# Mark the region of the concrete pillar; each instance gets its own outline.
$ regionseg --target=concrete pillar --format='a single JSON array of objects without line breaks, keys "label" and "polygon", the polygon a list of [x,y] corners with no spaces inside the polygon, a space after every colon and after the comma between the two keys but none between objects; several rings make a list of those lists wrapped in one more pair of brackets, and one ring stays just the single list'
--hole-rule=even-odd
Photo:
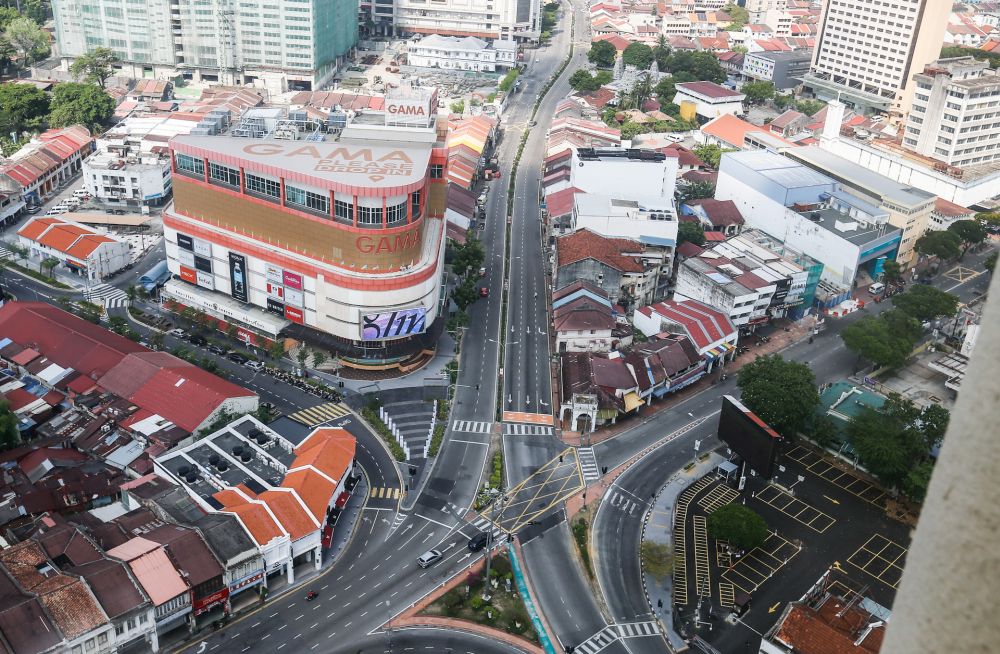
[{"label": "concrete pillar", "polygon": [[286,575],[288,584],[290,585],[294,584],[295,575],[294,570],[294,566],[292,560],[289,560],[286,564]]},{"label": "concrete pillar", "polygon": [[[996,501],[997,480],[1000,476],[1000,445],[996,424],[997,404],[1000,397],[1000,377],[994,373],[1000,363],[1000,329],[981,329],[951,419],[909,552],[881,654],[910,654],[916,652],[994,652],[1000,639],[1000,622],[995,619],[995,580],[1000,578],[1000,557],[997,553],[996,535],[1000,530],[1000,502]],[[1000,320],[1000,291],[995,280],[980,323],[995,326]]]},{"label": "concrete pillar", "polygon": [[317,547],[312,553],[314,561],[314,566],[317,571],[321,569],[322,563],[322,555],[320,547]]},{"label": "concrete pillar", "polygon": [[150,632],[148,637],[148,641],[150,645],[152,652],[156,653],[159,649],[158,635],[155,626],[155,621],[154,626]]}]

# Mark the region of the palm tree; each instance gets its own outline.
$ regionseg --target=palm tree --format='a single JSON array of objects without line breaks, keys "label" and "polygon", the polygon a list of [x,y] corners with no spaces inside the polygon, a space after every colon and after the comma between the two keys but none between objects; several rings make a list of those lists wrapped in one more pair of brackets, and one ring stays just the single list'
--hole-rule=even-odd
[{"label": "palm tree", "polygon": [[130,303],[133,303],[136,299],[138,295],[138,287],[135,285],[129,285],[125,290],[126,295]]},{"label": "palm tree", "polygon": [[39,270],[40,274],[43,267],[47,270],[46,274],[50,277],[52,276],[52,269],[60,263],[59,259],[55,257],[45,257],[40,263],[39,266]]}]

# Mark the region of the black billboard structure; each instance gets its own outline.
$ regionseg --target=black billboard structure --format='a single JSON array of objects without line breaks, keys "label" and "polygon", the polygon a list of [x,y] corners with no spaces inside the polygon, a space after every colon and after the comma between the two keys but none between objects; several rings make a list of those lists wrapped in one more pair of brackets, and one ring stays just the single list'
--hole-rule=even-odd
[{"label": "black billboard structure", "polygon": [[247,279],[246,258],[241,254],[229,252],[229,261],[231,288],[231,295],[236,299],[245,303],[249,301],[247,285]]},{"label": "black billboard structure", "polygon": [[718,436],[758,474],[767,479],[772,477],[780,436],[762,420],[731,395],[724,395],[718,429]]}]

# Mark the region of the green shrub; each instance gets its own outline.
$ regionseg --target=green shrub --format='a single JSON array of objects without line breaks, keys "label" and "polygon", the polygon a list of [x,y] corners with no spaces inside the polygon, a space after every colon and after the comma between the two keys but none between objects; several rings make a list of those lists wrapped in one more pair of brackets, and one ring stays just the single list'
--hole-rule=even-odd
[{"label": "green shrub", "polygon": [[587,545],[589,524],[584,518],[580,518],[572,525],[572,532],[585,568],[589,576],[593,577],[594,575]]}]

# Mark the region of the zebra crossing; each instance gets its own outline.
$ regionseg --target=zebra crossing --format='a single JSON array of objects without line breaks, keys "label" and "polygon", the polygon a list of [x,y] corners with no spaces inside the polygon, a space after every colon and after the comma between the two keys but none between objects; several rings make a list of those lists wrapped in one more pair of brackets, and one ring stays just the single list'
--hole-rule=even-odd
[{"label": "zebra crossing", "polygon": [[289,415],[290,418],[309,427],[314,427],[324,423],[339,419],[350,415],[350,411],[348,407],[342,403],[338,402],[331,402],[318,405],[295,412]]},{"label": "zebra crossing", "polygon": [[660,634],[659,623],[652,621],[615,624],[606,627],[575,647],[575,652],[583,654],[596,654],[618,640],[628,638],[656,636]]},{"label": "zebra crossing", "polygon": [[600,480],[600,473],[593,447],[580,447],[577,451],[578,458],[583,476],[585,485],[589,485]]},{"label": "zebra crossing", "polygon": [[456,432],[477,433],[491,433],[493,422],[455,420],[452,424],[452,430]]},{"label": "zebra crossing", "polygon": [[504,434],[512,436],[550,436],[554,434],[554,428],[551,426],[514,423],[504,423]]},{"label": "zebra crossing", "polygon": [[125,307],[128,303],[128,295],[122,290],[107,284],[101,283],[89,287],[84,290],[84,296],[87,301],[98,304],[103,304],[106,308]]},{"label": "zebra crossing", "polygon": [[398,487],[373,487],[370,492],[370,498],[387,499],[399,499],[404,495],[402,490]]}]

